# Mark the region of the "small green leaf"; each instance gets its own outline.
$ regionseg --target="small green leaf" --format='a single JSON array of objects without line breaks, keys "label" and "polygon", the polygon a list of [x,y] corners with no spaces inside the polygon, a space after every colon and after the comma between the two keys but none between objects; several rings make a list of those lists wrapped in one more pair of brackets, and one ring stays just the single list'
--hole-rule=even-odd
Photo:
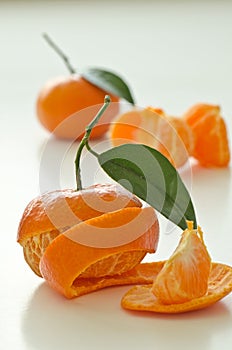
[{"label": "small green leaf", "polygon": [[104,70],[96,68],[88,68],[81,73],[82,77],[94,85],[95,85],[103,90],[108,93],[110,93],[124,99],[130,103],[134,105],[135,103],[131,93],[128,86],[127,85],[124,81],[124,80],[114,73]]},{"label": "small green leaf", "polygon": [[124,187],[145,201],[171,221],[183,229],[187,228],[186,220],[193,220],[195,228],[197,224],[195,212],[191,198],[179,174],[166,157],[156,150],[150,147],[144,145],[130,144],[126,144],[121,146],[113,148],[103,153],[98,155],[98,159],[99,163],[106,173]]}]

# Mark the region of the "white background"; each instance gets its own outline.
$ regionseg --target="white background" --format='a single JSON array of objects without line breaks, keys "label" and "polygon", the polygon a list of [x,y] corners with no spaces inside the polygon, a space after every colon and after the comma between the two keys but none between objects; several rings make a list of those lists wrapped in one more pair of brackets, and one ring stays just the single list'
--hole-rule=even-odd
[{"label": "white background", "polygon": [[[68,74],[61,61],[41,38],[41,33],[47,31],[68,54],[77,70],[87,66],[99,66],[111,69],[121,74],[129,82],[139,106],[151,105],[164,108],[169,114],[180,115],[190,106],[197,102],[205,102],[221,105],[231,140],[232,116],[232,1],[127,1],[0,1],[0,124],[1,184],[0,303],[0,349],[100,349],[192,349],[205,350],[232,349],[232,294],[209,309],[183,315],[173,316],[126,312],[120,308],[120,298],[129,287],[120,287],[103,290],[71,301],[66,300],[54,292],[40,279],[31,272],[24,261],[21,247],[16,242],[17,227],[26,204],[40,192],[39,181],[39,169],[41,156],[49,136],[35,119],[35,100],[41,86],[50,78]],[[205,239],[214,261],[232,264],[231,212],[232,208],[231,168],[223,169],[204,169],[194,165],[193,169],[182,174],[190,189],[197,212],[198,220],[205,232]],[[158,252],[148,260],[162,259],[168,257],[179,238],[180,230],[173,230],[167,235],[167,223],[161,218],[161,237]],[[73,187],[73,167],[74,147],[64,159],[61,176],[62,187]],[[84,169],[86,186],[92,181],[88,174],[94,173],[94,182],[104,177],[90,160]],[[65,147],[65,143],[53,141],[54,155]]]}]

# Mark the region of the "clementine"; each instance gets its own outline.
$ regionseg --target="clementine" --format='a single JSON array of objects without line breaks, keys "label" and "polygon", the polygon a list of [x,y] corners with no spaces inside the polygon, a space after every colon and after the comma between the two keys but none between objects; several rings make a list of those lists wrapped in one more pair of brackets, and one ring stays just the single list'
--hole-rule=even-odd
[{"label": "clementine", "polygon": [[[104,99],[106,92],[90,83],[82,77],[76,74],[71,74],[71,75],[54,79],[46,83],[42,88],[38,96],[36,103],[36,110],[38,118],[42,125],[49,131],[59,138],[70,139],[81,139],[85,130],[86,125],[91,121],[93,116],[99,108],[99,104],[101,104]],[[108,130],[110,121],[115,117],[119,110],[118,103],[112,103],[108,110],[104,114],[99,124],[93,130],[91,134],[91,138],[97,138],[102,136]],[[111,102],[118,102],[119,98],[110,94]]]},{"label": "clementine", "polygon": [[[127,283],[128,279],[132,282],[146,281],[145,277],[139,275],[137,270],[133,271],[131,277],[128,271],[136,267],[148,252],[154,252],[157,248],[159,233],[159,227],[155,211],[150,207],[143,208],[139,199],[118,185],[96,185],[80,191],[66,190],[55,191],[43,194],[29,203],[24,212],[18,230],[18,242],[23,246],[25,259],[34,272],[48,280],[51,286],[69,298],[110,285]],[[62,263],[59,259],[63,259]]]},{"label": "clementine", "polygon": [[95,185],[81,191],[75,191],[70,189],[53,191],[41,195],[31,201],[25,209],[19,225],[17,241],[23,246],[25,259],[34,272],[40,276],[39,263],[44,251],[51,241],[64,231],[82,221],[101,215],[106,212],[114,211],[126,207],[141,207],[142,205],[138,198],[131,194],[120,186],[109,184],[103,185]]},{"label": "clementine", "polygon": [[188,221],[188,227],[183,233],[180,241],[175,251],[167,261],[155,263],[151,263],[156,273],[153,284],[137,286],[128,291],[122,299],[121,303],[124,308],[132,310],[148,311],[164,313],[177,313],[200,309],[211,305],[219,300],[232,291],[232,267],[217,263],[211,263],[211,259],[209,255],[203,240],[203,234],[200,228],[193,230],[193,223]]}]

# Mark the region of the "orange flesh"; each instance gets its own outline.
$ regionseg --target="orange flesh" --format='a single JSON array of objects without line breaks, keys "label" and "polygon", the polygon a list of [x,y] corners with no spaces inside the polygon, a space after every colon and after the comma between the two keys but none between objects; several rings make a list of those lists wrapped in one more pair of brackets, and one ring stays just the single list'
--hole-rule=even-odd
[{"label": "orange flesh", "polygon": [[193,156],[198,160],[200,164],[206,167],[224,167],[228,165],[230,161],[230,152],[226,126],[225,122],[220,113],[220,108],[221,107],[207,104],[197,104],[192,107],[184,114],[183,118],[191,128],[193,132],[195,139],[195,146],[193,152]]},{"label": "orange flesh", "polygon": [[211,260],[203,241],[202,232],[199,230],[193,230],[191,222],[188,229],[183,232],[181,239],[177,248],[170,258],[167,261],[154,282],[152,289],[153,293],[161,303],[165,304],[182,303],[204,295],[207,291],[208,285],[208,280],[211,267]]},{"label": "orange flesh", "polygon": [[[227,295],[232,292],[232,267],[222,264],[216,263],[212,263],[212,267],[210,272],[207,292],[204,296],[197,298],[191,300],[180,304],[163,304],[156,298],[152,292],[152,284],[135,286],[126,293],[122,299],[121,304],[123,308],[136,311],[146,311],[158,313],[165,313],[169,314],[176,313],[181,313],[196,310],[202,309],[208,307],[212,305],[223,298]],[[160,270],[163,266],[159,265]],[[163,265],[166,263],[163,261]]]},{"label": "orange flesh", "polygon": [[167,117],[162,110],[149,107],[143,110],[133,110],[118,116],[115,120],[110,129],[110,137],[113,145],[116,146],[126,143],[131,142],[145,144],[158,150],[162,153],[177,167],[184,165],[188,159],[189,156],[192,152],[194,140],[191,129],[187,124],[184,119],[181,118]]}]

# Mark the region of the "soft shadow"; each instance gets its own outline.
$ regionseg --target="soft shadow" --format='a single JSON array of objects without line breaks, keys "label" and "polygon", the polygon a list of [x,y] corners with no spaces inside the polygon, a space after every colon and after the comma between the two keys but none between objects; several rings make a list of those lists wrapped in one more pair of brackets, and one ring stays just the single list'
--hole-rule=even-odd
[{"label": "soft shadow", "polygon": [[109,288],[71,300],[67,300],[50,289],[46,283],[42,283],[33,295],[27,306],[21,324],[22,332],[26,343],[30,349],[43,350],[63,349],[67,347],[71,349],[100,349],[107,348],[111,349],[126,348],[136,348],[151,347],[155,341],[165,349],[171,347],[176,348],[185,346],[189,349],[207,349],[212,341],[211,337],[228,335],[231,330],[232,316],[230,311],[222,301],[209,308],[199,311],[176,315],[165,315],[141,312],[132,312],[124,310],[120,307],[120,300],[124,293],[128,290],[129,286]]}]

